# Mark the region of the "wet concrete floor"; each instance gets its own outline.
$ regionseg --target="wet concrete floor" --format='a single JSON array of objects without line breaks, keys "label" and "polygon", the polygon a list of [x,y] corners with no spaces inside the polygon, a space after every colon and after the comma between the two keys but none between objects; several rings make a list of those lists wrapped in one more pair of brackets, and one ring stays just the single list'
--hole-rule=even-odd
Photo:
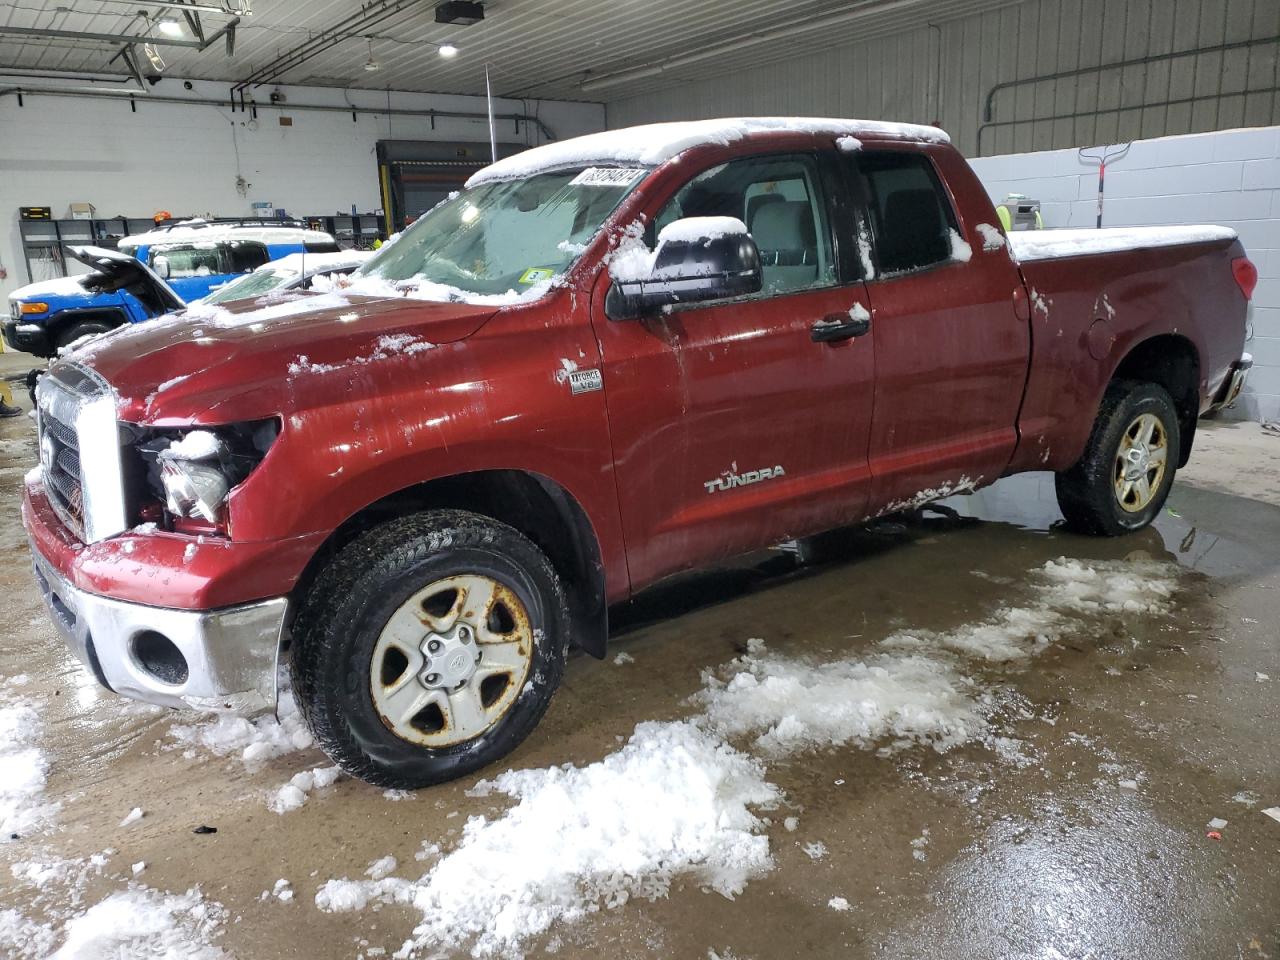
[{"label": "wet concrete floor", "polygon": [[[1180,479],[1156,528],[1122,540],[1094,540],[1057,531],[1051,476],[1030,474],[948,503],[957,515],[934,513],[853,534],[831,548],[832,559],[803,569],[778,552],[663,586],[618,612],[609,661],[575,657],[548,719],[508,761],[515,768],[596,761],[641,721],[685,716],[703,670],[736,657],[749,638],[763,638],[774,653],[819,658],[854,656],[902,627],[942,630],[977,621],[1018,600],[1029,573],[1053,558],[1165,560],[1183,568],[1172,617],[1106,619],[1060,641],[1027,666],[986,671],[1000,702],[1000,734],[1022,741],[1023,762],[1012,762],[977,743],[942,754],[918,746],[886,756],[852,746],[794,756],[769,768],[801,824],[793,834],[776,822],[768,831],[777,866],[732,901],[677,881],[666,899],[632,902],[554,929],[525,945],[529,956],[612,957],[1073,958],[1280,957],[1280,824],[1260,812],[1280,803],[1280,573],[1280,438],[1264,438],[1253,425],[1206,427],[1197,461]],[[125,885],[132,861],[149,863],[142,880],[155,889],[183,891],[194,885],[231,912],[217,945],[236,957],[356,958],[372,946],[393,950],[410,934],[418,915],[400,906],[332,916],[313,907],[314,890],[328,877],[360,876],[366,864],[389,853],[410,867],[422,842],[454,843],[468,814],[500,811],[501,802],[464,795],[473,778],[393,803],[379,790],[345,779],[285,817],[269,811],[263,797],[295,773],[325,762],[315,749],[281,757],[250,773],[239,760],[163,748],[176,715],[132,708],[94,686],[54,638],[33,586],[15,503],[20,480],[33,461],[30,421],[0,423],[0,583],[6,606],[0,633],[0,676],[31,675],[21,693],[40,704],[52,765],[47,794],[63,803],[51,829],[0,845],[0,901],[38,917],[56,915],[63,888],[39,890],[9,874],[9,862],[117,851],[78,891],[86,905]],[[298,891],[293,904],[258,898],[282,876]],[[118,822],[135,805],[148,810],[143,822],[123,829]],[[801,847],[817,839],[829,852],[816,862]],[[1214,840],[1205,826],[1214,817],[1229,821]],[[849,911],[829,910],[832,896],[847,898]],[[198,824],[216,825],[216,835],[192,835]]]}]

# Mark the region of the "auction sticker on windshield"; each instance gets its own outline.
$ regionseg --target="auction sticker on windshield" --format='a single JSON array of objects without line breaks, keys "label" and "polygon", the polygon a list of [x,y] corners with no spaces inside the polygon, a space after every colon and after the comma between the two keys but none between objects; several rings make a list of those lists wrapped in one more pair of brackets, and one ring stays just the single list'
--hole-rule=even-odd
[{"label": "auction sticker on windshield", "polygon": [[576,176],[569,184],[574,185],[609,186],[627,186],[646,173],[643,168],[612,168],[588,167]]},{"label": "auction sticker on windshield", "polygon": [[554,276],[555,271],[551,268],[545,267],[529,267],[521,275],[517,281],[521,284],[530,284],[549,279]]}]

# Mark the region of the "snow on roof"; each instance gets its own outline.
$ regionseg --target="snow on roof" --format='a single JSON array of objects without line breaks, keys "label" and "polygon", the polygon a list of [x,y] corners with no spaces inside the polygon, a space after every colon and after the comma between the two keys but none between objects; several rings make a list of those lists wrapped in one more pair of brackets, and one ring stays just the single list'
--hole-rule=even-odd
[{"label": "snow on roof", "polygon": [[727,145],[753,134],[769,132],[828,134],[833,136],[886,137],[933,142],[950,142],[947,134],[938,127],[864,120],[791,117],[758,117],[754,118],[731,118],[651,124],[600,132],[545,145],[502,159],[474,174],[467,182],[468,188],[487,182],[522,178],[547,170],[596,162],[633,163],[647,166],[660,164],[688,149],[707,144]]},{"label": "snow on roof", "polygon": [[1018,261],[1027,261],[1125,251],[1147,247],[1158,247],[1237,239],[1236,231],[1226,227],[1207,225],[1129,227],[1094,229],[1062,229],[1035,231],[1015,231],[1008,233],[1007,240]]},{"label": "snow on roof", "polygon": [[334,252],[293,253],[274,260],[258,268],[255,272],[273,272],[283,274],[297,274],[305,270],[311,273],[359,266],[373,256],[374,251],[351,250],[342,250]]},{"label": "snow on roof", "polygon": [[207,223],[197,221],[189,224],[180,224],[171,228],[154,230],[121,238],[118,246],[145,246],[164,243],[183,243],[220,240],[250,240],[273,244],[282,243],[301,243],[305,241],[334,242],[329,233],[294,226],[246,225]]}]

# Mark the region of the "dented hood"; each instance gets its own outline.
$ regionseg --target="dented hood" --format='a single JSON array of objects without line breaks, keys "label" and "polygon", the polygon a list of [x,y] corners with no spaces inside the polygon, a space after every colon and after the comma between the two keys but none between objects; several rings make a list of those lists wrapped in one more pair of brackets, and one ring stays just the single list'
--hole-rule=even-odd
[{"label": "dented hood", "polygon": [[121,420],[156,425],[243,420],[282,414],[360,389],[375,390],[381,373],[405,358],[420,361],[435,347],[461,340],[478,330],[500,308],[490,305],[432,302],[401,297],[377,298],[300,291],[218,306],[198,304],[153,321],[122,328],[89,343],[67,358],[97,370],[117,391]]}]

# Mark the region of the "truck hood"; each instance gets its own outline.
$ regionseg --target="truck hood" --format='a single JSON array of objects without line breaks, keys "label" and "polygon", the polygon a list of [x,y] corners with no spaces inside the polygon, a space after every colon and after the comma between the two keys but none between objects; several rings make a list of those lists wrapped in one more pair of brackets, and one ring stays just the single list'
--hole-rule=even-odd
[{"label": "truck hood", "polygon": [[256,419],[332,402],[362,390],[377,391],[380,371],[394,367],[397,360],[421,361],[432,348],[469,337],[497,312],[498,306],[417,300],[403,297],[375,298],[338,293],[289,292],[222,305],[195,304],[174,314],[119,329],[85,345],[67,358],[97,370],[116,389],[120,417],[126,421],[160,426]]},{"label": "truck hood", "polygon": [[50,298],[83,297],[87,295],[80,282],[81,276],[61,277],[38,281],[22,286],[11,292],[10,299],[25,301],[45,300]]}]

